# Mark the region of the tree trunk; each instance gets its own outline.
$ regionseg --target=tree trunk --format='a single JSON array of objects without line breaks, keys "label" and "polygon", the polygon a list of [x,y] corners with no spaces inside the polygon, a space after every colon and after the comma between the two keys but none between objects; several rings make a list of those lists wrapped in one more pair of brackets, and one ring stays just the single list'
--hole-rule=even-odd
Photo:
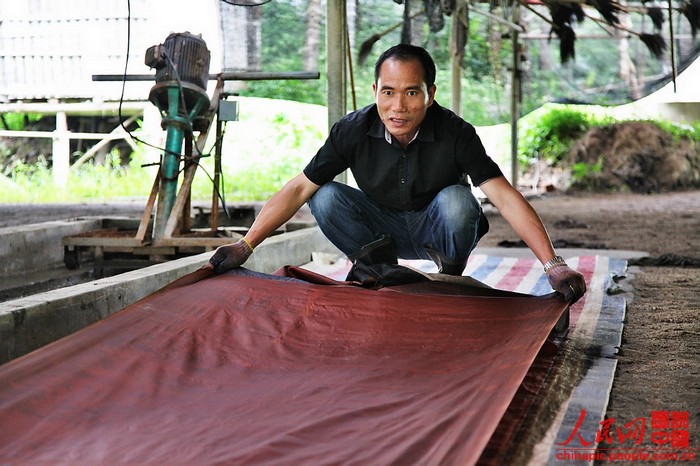
[{"label": "tree trunk", "polygon": [[255,71],[260,69],[261,33],[261,7],[246,7],[233,5],[220,1],[220,11],[222,38],[222,62],[221,67],[222,71]]},{"label": "tree trunk", "polygon": [[304,49],[304,70],[318,70],[320,44],[321,38],[321,30],[323,15],[323,10],[321,0],[308,0],[306,15],[306,33]]},{"label": "tree trunk", "polygon": [[458,115],[462,115],[462,89],[461,80],[463,72],[465,48],[468,40],[469,28],[469,7],[467,3],[460,2],[457,7],[452,13],[452,25],[450,38],[451,76],[451,102],[450,109]]},{"label": "tree trunk", "polygon": [[[424,28],[426,21],[425,15],[418,15],[412,19],[411,24],[411,44],[416,45],[422,45],[424,36]],[[423,2],[413,1],[410,6],[410,15],[412,15],[419,11],[423,9]]]},{"label": "tree trunk", "polygon": [[356,39],[358,30],[359,18],[358,12],[359,10],[359,0],[348,0],[346,6],[346,14],[348,27],[349,45],[351,50],[356,50]]},{"label": "tree trunk", "polygon": [[262,18],[262,6],[253,6],[251,7],[246,7],[247,13],[247,22],[246,26],[248,42],[247,43],[247,56],[248,68],[251,70],[261,70],[262,30],[261,26]]},{"label": "tree trunk", "polygon": [[[637,77],[637,72],[636,67],[629,54],[629,41],[627,32],[615,28],[615,35],[621,37],[618,43],[619,57],[619,69],[620,77],[627,82],[629,89],[629,97],[635,101],[642,97],[641,89]],[[629,14],[621,12],[619,15],[621,25],[628,28],[632,29],[632,23]]]},{"label": "tree trunk", "polygon": [[[221,70],[225,72],[238,71],[259,71],[261,67],[261,43],[262,39],[261,22],[262,9],[260,6],[248,7],[232,5],[225,2],[219,2],[222,42]],[[237,81],[227,81],[224,86],[224,91],[228,93],[235,93],[245,86],[245,82]]]}]

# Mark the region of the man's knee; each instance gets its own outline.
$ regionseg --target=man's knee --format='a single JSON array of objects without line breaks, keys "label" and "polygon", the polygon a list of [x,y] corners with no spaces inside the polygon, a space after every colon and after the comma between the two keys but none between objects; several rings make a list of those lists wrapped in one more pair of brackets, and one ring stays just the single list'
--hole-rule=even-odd
[{"label": "man's knee", "polygon": [[341,184],[336,182],[329,182],[319,187],[319,188],[308,201],[309,206],[314,216],[332,211],[343,196],[341,194]]},{"label": "man's knee", "polygon": [[479,220],[482,212],[479,202],[468,187],[460,185],[454,185],[446,188],[439,192],[435,199],[435,208],[442,221],[448,225],[454,226],[465,223],[473,225]]}]

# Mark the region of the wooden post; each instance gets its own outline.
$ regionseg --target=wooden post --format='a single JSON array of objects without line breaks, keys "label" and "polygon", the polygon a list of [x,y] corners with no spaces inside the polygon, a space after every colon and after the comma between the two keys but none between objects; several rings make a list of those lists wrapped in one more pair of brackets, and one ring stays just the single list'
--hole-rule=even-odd
[{"label": "wooden post", "polygon": [[65,187],[68,181],[70,152],[70,140],[68,134],[67,117],[65,111],[58,111],[56,114],[56,129],[54,133],[52,149],[52,171],[54,183],[60,187]]},{"label": "wooden post", "polygon": [[[327,55],[326,59],[327,79],[328,122],[329,128],[346,114],[346,37],[345,33],[346,21],[346,0],[328,0],[326,5],[327,11],[326,47]],[[347,182],[347,173],[344,172],[336,177],[336,181]]]},{"label": "wooden post", "polygon": [[[96,144],[82,155],[71,167],[72,170],[76,169],[92,158],[100,149],[113,140],[111,139],[103,139]],[[109,133],[110,135],[124,133],[125,135],[124,140],[129,143],[133,150],[138,149],[135,144],[121,126],[121,124]],[[138,115],[133,115],[124,122],[124,126],[127,126],[137,119]]]},{"label": "wooden post", "polygon": [[458,36],[459,27],[468,27],[467,16],[468,7],[466,3],[459,2],[455,10],[452,15],[452,23],[450,40],[449,45],[450,52],[451,76],[451,102],[450,107],[452,111],[458,115],[462,116],[462,106],[461,79],[463,72],[462,64],[464,55],[464,51],[460,43]]},{"label": "wooden post", "polygon": [[[517,188],[518,178],[518,124],[520,116],[520,102],[521,98],[520,91],[521,82],[520,69],[520,55],[521,53],[519,39],[519,33],[516,29],[511,29],[513,49],[511,83],[511,184]],[[515,5],[512,21],[515,24],[519,24],[520,13],[519,4]]]}]

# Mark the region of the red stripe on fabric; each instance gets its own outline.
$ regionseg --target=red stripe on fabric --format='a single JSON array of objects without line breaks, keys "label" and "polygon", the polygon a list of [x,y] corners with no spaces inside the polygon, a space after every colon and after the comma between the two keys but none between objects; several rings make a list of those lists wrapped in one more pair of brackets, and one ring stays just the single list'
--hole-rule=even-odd
[{"label": "red stripe on fabric", "polygon": [[518,259],[511,267],[511,268],[501,280],[496,284],[495,288],[511,291],[515,291],[523,280],[529,273],[533,266],[535,260],[531,259]]},{"label": "red stripe on fabric", "polygon": [[[591,281],[597,270],[601,265],[599,262],[599,256],[580,256],[578,264],[576,268],[577,271],[583,274],[588,289],[590,290],[591,286]],[[591,295],[587,292],[580,300],[570,307],[570,325],[571,327],[575,326],[579,319],[586,303],[587,298]]]}]

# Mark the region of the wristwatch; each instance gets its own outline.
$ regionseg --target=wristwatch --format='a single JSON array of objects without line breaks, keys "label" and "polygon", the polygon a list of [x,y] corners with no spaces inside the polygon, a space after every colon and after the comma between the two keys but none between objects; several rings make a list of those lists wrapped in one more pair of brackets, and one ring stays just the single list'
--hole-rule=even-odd
[{"label": "wristwatch", "polygon": [[545,274],[554,267],[558,265],[567,265],[563,257],[557,255],[550,260],[545,264],[544,265],[544,272]]}]

